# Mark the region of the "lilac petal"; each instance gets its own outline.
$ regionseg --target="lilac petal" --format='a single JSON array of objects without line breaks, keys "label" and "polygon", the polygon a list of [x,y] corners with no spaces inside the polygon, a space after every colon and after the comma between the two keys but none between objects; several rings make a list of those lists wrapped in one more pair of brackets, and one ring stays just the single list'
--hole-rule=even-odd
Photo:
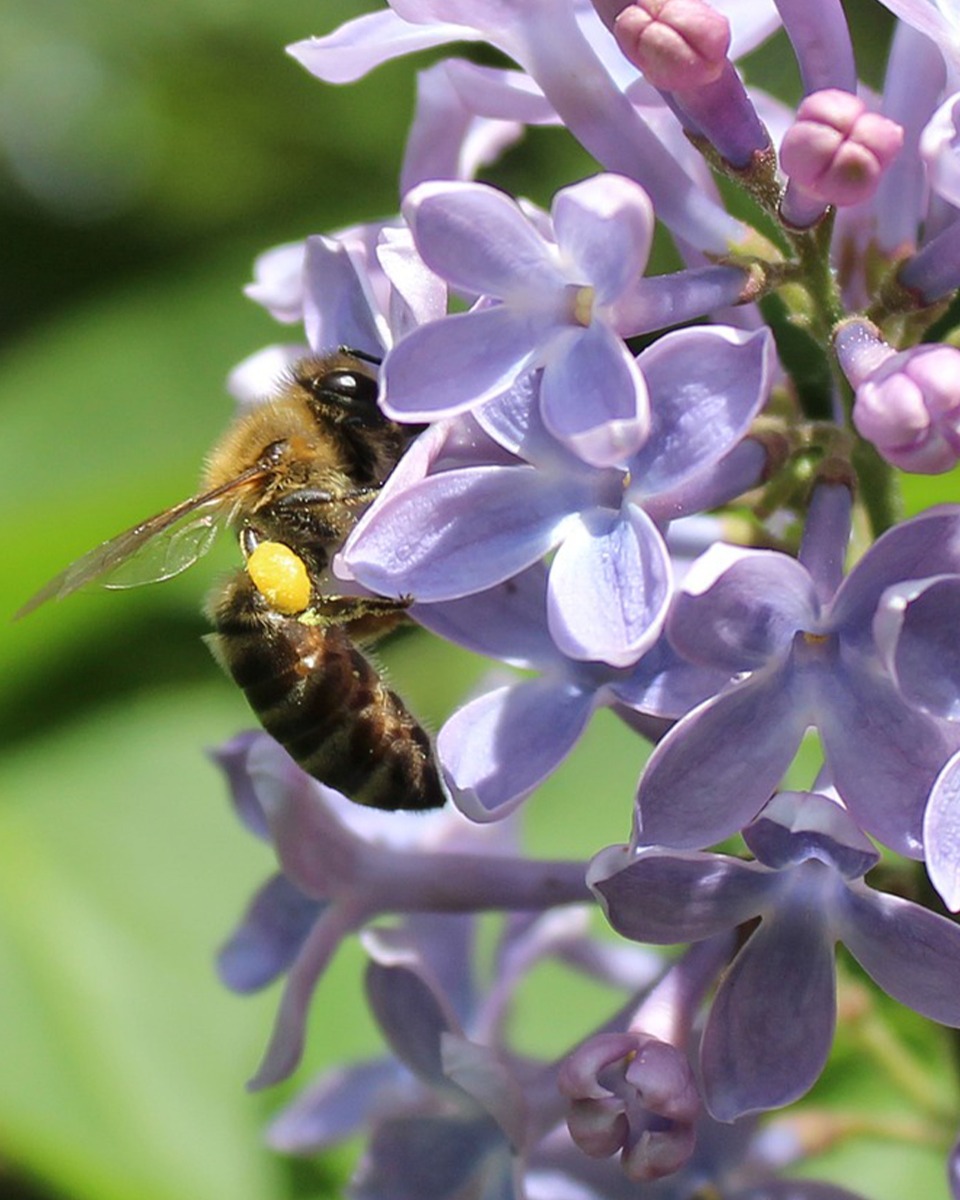
[{"label": "lilac petal", "polygon": [[317,982],[345,936],[354,930],[360,919],[346,907],[330,905],[319,916],[288,975],[281,1002],[267,1050],[255,1075],[247,1085],[249,1090],[256,1090],[276,1084],[286,1078],[296,1069],[303,1052],[307,1014]]},{"label": "lilac petal", "polygon": [[[475,951],[477,917],[473,913],[437,912],[426,911],[406,915],[404,929],[416,947],[423,969],[444,996],[457,1020],[465,1024],[473,1018],[477,1004],[476,981],[473,976],[472,957]],[[472,827],[468,853],[484,852],[477,847],[476,827]],[[515,852],[515,846],[496,848],[487,847],[486,852],[495,854]],[[455,854],[454,844],[446,843],[442,847]]]},{"label": "lilac petal", "polygon": [[924,816],[923,835],[927,870],[931,881],[951,911],[960,911],[960,755],[954,755],[946,764],[934,784]]},{"label": "lilac petal", "polygon": [[416,251],[408,230],[387,227],[383,231],[376,252],[377,261],[391,287],[389,325],[395,341],[425,322],[438,320],[447,313],[447,292],[445,284],[425,266]]},{"label": "lilac petal", "polygon": [[722,326],[688,328],[665,334],[639,355],[637,363],[647,382],[653,423],[649,439],[630,466],[642,494],[652,494],[676,488],[681,481],[717,462],[747,431],[766,400],[775,363],[775,351],[768,329],[752,333]]},{"label": "lilac petal", "polygon": [[891,587],[883,595],[873,623],[874,637],[901,694],[910,705],[937,716],[953,720],[960,718],[960,640],[956,635],[960,605],[960,577],[952,575],[912,581]]},{"label": "lilac petal", "polygon": [[465,105],[449,74],[449,62],[441,62],[419,73],[417,77],[417,104],[413,122],[408,132],[400,183],[400,194],[405,195],[418,184],[427,180],[473,179],[479,169],[495,161],[505,149],[520,139],[524,128],[516,119],[498,120],[479,116]]},{"label": "lilac petal", "polygon": [[544,124],[558,124],[560,120],[532,78],[523,72],[517,70],[487,67],[460,59],[448,59],[444,64],[449,78],[465,107],[471,112],[481,116],[510,123],[519,122],[526,126]]},{"label": "lilac petal", "polygon": [[410,595],[423,603],[450,600],[495,586],[530,566],[556,543],[559,524],[567,514],[569,501],[562,490],[549,487],[540,472],[529,466],[504,467],[492,466],[449,471],[427,478],[388,500],[351,545],[349,564],[359,581],[382,595]]},{"label": "lilac petal", "polygon": [[455,288],[466,293],[507,299],[516,294],[544,297],[564,288],[566,281],[546,243],[510,196],[487,185],[467,182],[437,181],[421,184],[406,195],[402,208],[423,261]]},{"label": "lilac petal", "polygon": [[364,1130],[377,1110],[400,1083],[404,1073],[392,1059],[377,1059],[330,1071],[282,1110],[269,1126],[266,1135],[267,1144],[276,1151],[288,1154],[315,1153]]},{"label": "lilac petal", "polygon": [[659,638],[670,600],[672,573],[668,552],[658,529],[640,508],[627,504],[622,515],[595,510],[584,513],[572,523],[555,556],[549,575],[548,621],[551,634],[562,652],[575,660],[599,660],[620,667],[635,663]]},{"label": "lilac petal", "polygon": [[451,24],[409,24],[390,9],[380,12],[370,13],[346,22],[327,36],[304,39],[287,47],[287,52],[313,74],[328,83],[346,83],[355,81],[386,61],[409,53],[455,41],[478,41],[483,35],[471,29]]},{"label": "lilac petal", "polygon": [[283,875],[275,875],[261,888],[249,906],[239,927],[221,949],[217,957],[218,975],[225,986],[238,993],[253,992],[267,985],[291,966],[324,906],[322,902],[309,899]]},{"label": "lilac petal", "polygon": [[[649,761],[638,790],[638,836],[643,843],[697,849],[719,842],[740,830],[757,815],[777,786],[794,755],[810,719],[800,702],[796,680],[788,669],[762,671],[691,712],[665,736]],[[743,730],[750,730],[749,738],[743,738]]]},{"label": "lilac petal", "polygon": [[818,604],[810,576],[796,560],[778,552],[750,550],[716,543],[690,567],[670,613],[667,632],[671,643],[688,660],[732,672],[758,668],[788,652],[797,630],[816,629],[819,623]]},{"label": "lilac petal", "polygon": [[539,562],[521,573],[489,590],[455,600],[440,603],[415,605],[410,613],[420,624],[443,637],[476,653],[518,666],[541,667],[561,665],[561,656],[546,627],[546,600],[547,578],[545,566]]},{"label": "lilac petal", "polygon": [[446,1032],[458,1032],[451,1012],[419,972],[406,966],[386,966],[374,961],[368,965],[365,979],[368,1004],[394,1054],[416,1075],[425,1082],[435,1086],[445,1080],[441,1057],[441,1036]]},{"label": "lilac petal", "polygon": [[716,854],[647,850],[633,856],[623,847],[612,847],[595,856],[586,878],[602,903],[609,923],[621,935],[639,942],[669,945],[706,939],[756,917],[764,909],[773,888],[773,875],[761,866]]},{"label": "lilac petal", "polygon": [[542,377],[540,403],[545,427],[583,461],[600,468],[624,464],[647,440],[650,421],[647,386],[634,358],[620,338],[607,325],[594,321],[588,328],[566,331],[549,350]]},{"label": "lilac petal", "polygon": [[402,421],[431,421],[460,413],[508,390],[524,372],[536,365],[536,343],[540,333],[500,304],[443,318],[415,328],[389,352],[383,364],[381,406],[388,415]]},{"label": "lilac petal", "polygon": [[960,928],[949,919],[902,898],[873,891],[864,886],[845,888],[843,899],[837,906],[835,921],[837,934],[864,969],[882,989],[899,1001],[931,1019],[952,1027],[960,1027]]},{"label": "lilac petal", "polygon": [[209,752],[210,757],[223,771],[226,776],[231,802],[240,821],[254,835],[266,840],[270,837],[267,819],[248,769],[249,753],[255,745],[266,739],[267,735],[258,730],[241,733],[221,746]]},{"label": "lilac petal", "polygon": [[309,342],[319,352],[342,345],[379,357],[389,341],[389,330],[379,313],[373,293],[350,251],[343,243],[319,235],[308,238],[305,262],[304,324]]},{"label": "lilac petal", "polygon": [[718,694],[730,681],[729,674],[693,665],[678,655],[664,636],[645,654],[631,672],[609,679],[606,686],[621,703],[651,716],[678,719],[700,704]]},{"label": "lilac petal", "polygon": [[527,1122],[527,1114],[523,1091],[506,1065],[497,1058],[490,1048],[476,1044],[463,1037],[445,1033],[441,1039],[441,1051],[443,1066],[446,1075],[476,1101],[479,1106],[493,1118],[513,1147],[518,1149],[523,1145]]},{"label": "lilac petal", "polygon": [[747,1114],[783,1106],[805,1094],[818,1078],[830,1052],[836,1016],[834,946],[821,921],[805,905],[768,914],[735,959],[722,982],[713,1003],[700,1047],[706,1107],[717,1120],[729,1122]]},{"label": "lilac petal", "polygon": [[923,858],[922,824],[924,807],[936,777],[952,751],[944,730],[928,717],[907,706],[888,679],[878,671],[839,658],[819,675],[816,722],[833,782],[855,821],[866,831],[897,852],[916,858]]},{"label": "lilac petal", "polygon": [[311,347],[303,343],[285,343],[270,345],[250,355],[229,372],[226,383],[228,392],[237,400],[242,413],[258,406],[268,397],[277,392],[280,381],[290,378],[291,369],[297,362],[311,355]]},{"label": "lilac petal", "polygon": [[890,586],[905,580],[960,573],[960,506],[942,505],[892,527],[875,542],[846,578],[838,591],[832,610],[832,626],[855,631],[868,628],[884,591]]},{"label": "lilac petal", "polygon": [[870,841],[854,823],[845,809],[832,797],[819,793],[782,791],[775,794],[754,822],[743,831],[744,840],[757,859],[773,869],[780,870],[814,859],[838,871],[847,879],[859,879],[878,863],[880,856]]},{"label": "lilac petal", "polygon": [[498,820],[514,809],[539,784],[553,772],[579,739],[593,710],[593,695],[580,687],[545,677],[491,691],[459,709],[446,723],[437,737],[437,750],[457,807],[475,821]]},{"label": "lilac petal", "polygon": [[[358,1200],[455,1200],[459,1197],[476,1194],[469,1187],[493,1147],[502,1142],[502,1135],[493,1121],[486,1117],[470,1120],[447,1117],[417,1116],[388,1120],[376,1127],[349,1193]],[[492,1200],[502,1200],[499,1191],[476,1193]]]},{"label": "lilac petal", "polygon": [[760,483],[771,462],[770,448],[763,440],[747,437],[716,462],[694,476],[683,480],[674,489],[643,497],[643,506],[653,519],[660,523],[686,518],[727,504]]},{"label": "lilac petal", "polygon": [[575,266],[578,273],[596,289],[596,303],[605,305],[615,300],[644,269],[649,255],[654,226],[653,208],[646,193],[635,181],[613,174],[601,174],[561,190],[556,195],[551,210],[556,238],[561,251]]},{"label": "lilac petal", "polygon": [[303,279],[305,242],[299,241],[276,246],[257,256],[254,265],[254,281],[243,288],[244,294],[253,301],[260,304],[279,322],[290,324],[297,323],[302,319],[303,299]]},{"label": "lilac petal", "polygon": [[843,483],[830,484],[822,482],[814,489],[810,503],[802,542],[798,558],[813,579],[817,594],[824,605],[830,603],[843,581],[846,557],[850,539],[853,498],[850,487]]}]

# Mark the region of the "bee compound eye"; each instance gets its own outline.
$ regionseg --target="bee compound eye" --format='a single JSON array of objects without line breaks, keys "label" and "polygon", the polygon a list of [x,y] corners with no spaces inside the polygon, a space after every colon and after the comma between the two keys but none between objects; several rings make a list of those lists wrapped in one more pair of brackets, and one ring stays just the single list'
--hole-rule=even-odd
[{"label": "bee compound eye", "polygon": [[341,404],[353,415],[360,416],[370,415],[379,417],[377,380],[361,372],[344,368],[340,368],[326,373],[317,380],[317,393],[325,399]]},{"label": "bee compound eye", "polygon": [[282,439],[268,444],[261,452],[258,459],[258,464],[264,466],[274,466],[280,463],[286,454],[288,446],[288,442],[284,439]]}]

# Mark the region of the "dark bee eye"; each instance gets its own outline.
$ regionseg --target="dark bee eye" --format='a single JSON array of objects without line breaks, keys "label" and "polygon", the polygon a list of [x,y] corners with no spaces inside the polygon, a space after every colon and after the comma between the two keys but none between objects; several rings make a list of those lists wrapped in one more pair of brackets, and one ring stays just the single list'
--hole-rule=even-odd
[{"label": "dark bee eye", "polygon": [[378,381],[365,373],[345,368],[336,368],[303,381],[316,399],[326,405],[335,405],[343,411],[343,421],[353,424],[379,424],[384,419],[378,406]]},{"label": "dark bee eye", "polygon": [[278,465],[281,461],[286,453],[288,446],[287,440],[278,440],[267,445],[261,452],[258,459],[258,465],[265,467],[272,467]]}]

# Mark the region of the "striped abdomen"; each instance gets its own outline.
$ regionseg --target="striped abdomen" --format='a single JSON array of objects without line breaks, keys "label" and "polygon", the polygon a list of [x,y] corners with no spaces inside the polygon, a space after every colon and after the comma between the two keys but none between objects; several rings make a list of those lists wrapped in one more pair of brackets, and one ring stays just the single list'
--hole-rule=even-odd
[{"label": "striped abdomen", "polygon": [[311,624],[267,610],[243,571],[229,583],[211,611],[217,633],[213,639],[215,655],[243,691],[263,726],[307,773],[359,803],[382,809],[428,809],[442,806],[445,798],[428,736],[348,636],[341,624]]}]

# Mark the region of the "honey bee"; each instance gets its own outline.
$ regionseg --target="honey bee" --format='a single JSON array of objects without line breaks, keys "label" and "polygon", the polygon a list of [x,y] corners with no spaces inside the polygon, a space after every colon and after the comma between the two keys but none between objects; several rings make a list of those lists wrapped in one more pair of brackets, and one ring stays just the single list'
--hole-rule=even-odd
[{"label": "honey bee", "polygon": [[235,529],[245,565],[212,593],[205,609],[216,632],[207,638],[219,663],[241,688],[262,725],[307,773],[361,804],[383,809],[428,809],[443,806],[445,794],[427,734],[396,694],[390,691],[358,646],[382,635],[402,621],[409,601],[372,595],[331,595],[328,564],[406,449],[415,431],[388,420],[379,408],[374,360],[343,349],[297,362],[277,394],[235,420],[208,457],[200,492],[93,549],[48,583],[17,614],[23,616],[48,600],[62,597],[97,579],[114,588],[159,581],[179,574],[206,552],[222,527]]}]

